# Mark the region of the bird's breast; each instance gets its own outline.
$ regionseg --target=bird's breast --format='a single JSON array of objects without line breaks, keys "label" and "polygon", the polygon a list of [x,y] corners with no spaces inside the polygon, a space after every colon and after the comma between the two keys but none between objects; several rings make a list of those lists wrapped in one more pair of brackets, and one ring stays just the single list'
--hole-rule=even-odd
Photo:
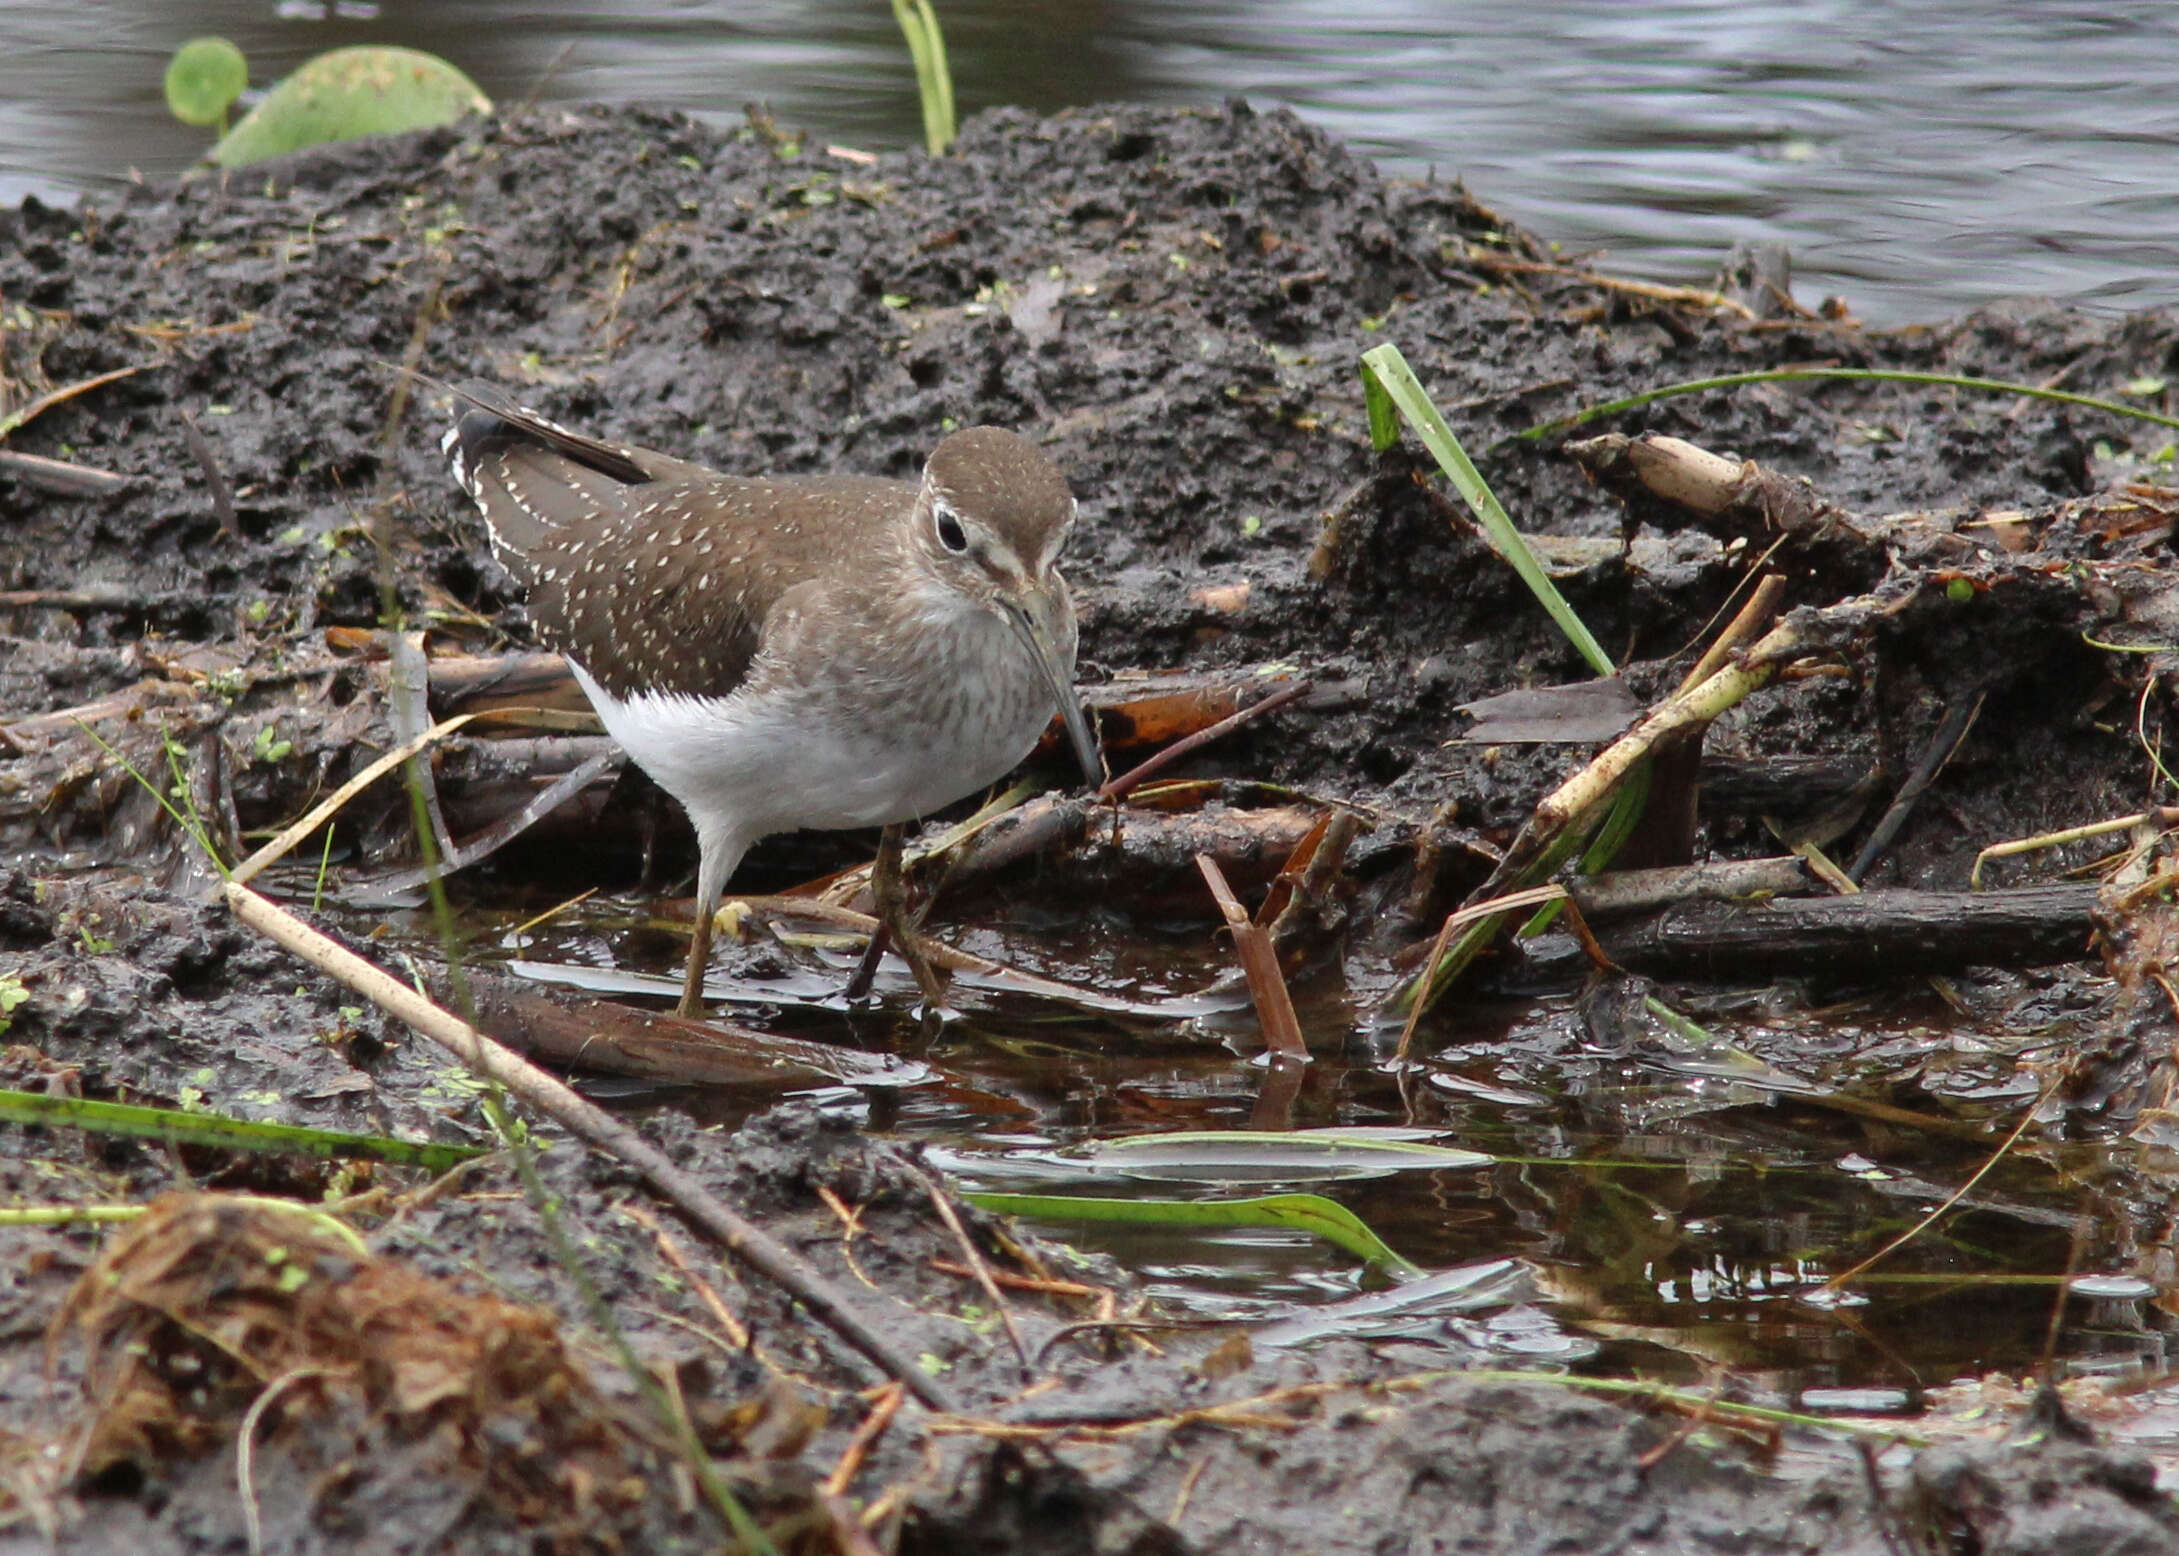
[{"label": "bird's breast", "polygon": [[1041,672],[1005,620],[984,606],[939,602],[889,633],[833,641],[824,655],[807,654],[812,674],[798,675],[791,655],[725,697],[708,699],[653,691],[615,698],[577,665],[579,678],[610,733],[653,778],[687,808],[699,828],[729,829],[749,839],[788,829],[861,827],[919,818],[990,785],[1028,754],[1056,711]]}]

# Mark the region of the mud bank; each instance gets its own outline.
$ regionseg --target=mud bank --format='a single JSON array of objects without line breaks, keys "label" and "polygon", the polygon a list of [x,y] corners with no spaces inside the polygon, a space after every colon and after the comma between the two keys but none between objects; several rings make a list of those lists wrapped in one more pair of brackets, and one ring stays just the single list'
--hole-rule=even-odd
[{"label": "mud bank", "polygon": [[[1598,484],[1553,441],[1499,441],[1569,410],[1668,381],[1811,363],[1957,374],[2148,398],[2179,363],[2179,327],[2024,306],[1901,334],[1649,295],[1582,272],[1451,184],[1392,184],[1290,115],[1231,108],[980,117],[949,158],[845,155],[758,124],[735,136],[647,112],[518,113],[486,127],[358,146],[90,209],[0,212],[0,405],[120,375],[46,408],[6,440],[0,490],[0,976],[18,980],[0,1081],[450,1143],[497,1144],[465,1074],[211,906],[200,856],[121,759],[173,786],[224,845],[281,824],[397,739],[377,634],[389,605],[435,649],[493,655],[529,645],[527,623],[436,457],[437,410],[398,398],[388,361],[514,385],[552,417],[733,469],[912,474],[942,426],[999,421],[1035,435],[1074,482],[1085,680],[1149,671],[1307,674],[1319,695],[1190,759],[1237,812],[1265,790],[1366,812],[1339,908],[1364,982],[1428,935],[1575,759],[1552,745],[1458,745],[1471,699],[1582,678],[1584,667],[1410,454],[1372,452],[1354,361],[1363,346],[1397,340],[1523,527],[1558,539],[1562,587],[1644,696],[1666,691],[1763,546]],[[497,1330],[384,1380],[322,1310],[263,1354],[234,1341],[219,1292],[168,1293],[148,1329],[70,1308],[49,1397],[41,1335],[120,1232],[0,1228],[0,1543],[230,1549],[256,1516],[272,1550],[715,1548],[719,1529],[553,1246],[572,1242],[633,1347],[784,1549],[974,1550],[1997,1551],[2171,1549],[2179,1525],[2150,1458],[2070,1440],[2059,1416],[1937,1447],[1731,1433],[1537,1383],[1460,1377],[1504,1355],[1451,1321],[1424,1340],[1237,1348],[1228,1329],[1069,1333],[1062,1326],[1147,1317],[1132,1279],[963,1216],[1011,1286],[1025,1366],[959,1256],[913,1148],[858,1133],[872,1102],[837,1092],[726,1131],[661,1107],[645,1127],[706,1183],[813,1259],[953,1392],[950,1416],[886,1403],[868,1366],[779,1294],[653,1217],[627,1171],[547,1131],[556,1232],[501,1155],[430,1191],[421,1175],[6,1129],[11,1204],[139,1203],[176,1184],[356,1201],[356,1220],[416,1311],[486,1295],[509,1304]],[[1834,764],[1841,789],[1911,771],[1944,711],[1981,699],[1930,809],[1877,860],[1871,883],[1955,887],[1988,842],[2140,809],[2151,794],[2136,728],[2161,724],[2160,658],[2104,651],[2168,623],[2169,512],[2153,437],[2088,408],[1901,383],[1767,384],[1655,403],[1610,425],[1682,437],[1805,479],[1841,514],[1934,517],[1921,530],[1795,535],[1770,560],[1796,606],[1897,587],[1849,652],[1734,709],[1711,732],[1711,755]],[[2076,967],[1964,982],[1970,1008],[2061,1017],[2109,1046],[2058,1133],[2106,1134],[2148,1107],[2171,1015],[2098,979]],[[602,879],[633,888],[653,837],[671,874],[675,826],[601,786],[574,824],[496,857],[468,901]],[[1159,927],[1212,910],[1125,858],[1048,867],[1051,897],[1113,882]],[[499,765],[482,740],[447,752],[439,778],[482,822],[550,751]],[[2048,566],[2010,568],[1987,537],[2114,491],[2134,507],[2038,543]],[[340,842],[341,870],[400,866],[412,844],[398,794]],[[142,1252],[194,1268],[247,1237],[184,1206]],[[1711,851],[1765,853],[1774,790],[1703,812]],[[2147,1175],[2100,1182],[2152,1270],[2165,1201]],[[852,861],[854,841],[785,839],[751,861],[776,883]],[[346,904],[339,927],[428,946],[424,921]],[[100,1366],[117,1334],[151,1348],[156,1379]],[[240,1437],[251,1438],[254,1507],[234,1490]],[[302,1286],[354,1273],[328,1244]]]}]

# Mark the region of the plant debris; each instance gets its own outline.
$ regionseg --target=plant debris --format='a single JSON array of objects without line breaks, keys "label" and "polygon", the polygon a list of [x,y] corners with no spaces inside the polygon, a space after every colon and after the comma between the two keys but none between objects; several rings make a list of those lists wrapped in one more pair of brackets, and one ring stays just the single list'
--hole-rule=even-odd
[{"label": "plant debris", "polygon": [[[2050,1333],[2155,1346],[2179,1295],[2165,1252],[2174,1070],[2160,733],[2171,696],[2173,486],[2166,433],[2102,410],[2179,355],[2179,325],[2021,304],[1905,332],[1599,276],[1444,182],[1393,183],[1293,116],[1233,106],[980,115],[947,156],[812,157],[759,122],[736,134],[647,110],[547,110],[334,148],[64,213],[32,200],[0,219],[0,1085],[499,1152],[444,1176],[5,1126],[0,1202],[34,1211],[143,1207],[133,1226],[0,1224],[0,1526],[58,1550],[711,1549],[737,1536],[705,1478],[715,1468],[782,1550],[856,1552],[1453,1548],[1935,1552],[2172,1548],[2157,1394],[2097,1396],[2094,1445],[2061,1438],[1993,1381],[1989,1418],[1872,1416],[1813,1431],[1827,1367],[1943,1379],[1961,1351],[2030,1372]],[[895,1008],[839,1009],[864,838],[770,839],[741,883],[769,892],[713,966],[752,1036],[600,1008],[669,983],[680,943],[649,907],[693,853],[679,816],[618,764],[528,626],[438,460],[438,407],[401,399],[397,360],[450,380],[489,377],[561,421],[735,471],[913,472],[947,423],[1005,422],[1039,439],[1082,499],[1069,567],[1113,766],[1159,762],[1090,802],[1013,793],[918,862],[963,1022],[924,1033]],[[1341,1311],[1294,1345],[1235,1337],[1286,1301],[1198,1326],[1102,1256],[1060,1250],[948,1196],[914,1139],[942,1113],[985,1148],[1164,1129],[1416,1124],[1503,1162],[1355,1219],[1378,1245],[1495,1272],[1487,1306]],[[529,1159],[509,1155],[487,1084],[228,914],[221,877],[272,836],[284,854],[250,881],[358,956],[572,1067],[594,1058],[656,1152],[812,1266],[945,1412],[770,1282],[652,1208],[631,1165],[527,1116]],[[1640,755],[1670,818],[1637,881],[1550,888],[1575,933],[1488,943],[1391,1064],[1385,1001],[1516,873],[1579,833],[1523,830],[1605,810]],[[1499,701],[1590,676],[1413,448],[1374,446],[1356,358],[1395,340],[1620,674],[1611,699]],[[1889,1254],[1876,1276],[1946,1281],[1943,1319],[1901,1338],[1911,1302],[1822,1310],[1800,1298],[1962,1187],[1974,1234]],[[2057,385],[2084,398],[2008,400],[1905,377],[1747,382],[1632,406],[1563,447],[1524,431],[1666,383],[1807,365]],[[414,760],[433,838],[454,851],[454,960],[430,919],[409,791],[357,775]],[[1310,1057],[1268,1072],[1207,869],[1248,931],[1254,992]],[[1177,1232],[1130,1262],[1187,1272],[1206,1245]],[[1548,996],[1501,1032],[1470,998]],[[2022,1270],[1986,1270],[1993,1225],[2016,1237]],[[582,992],[523,995],[487,961]],[[1629,720],[1682,738],[1621,750]]]}]

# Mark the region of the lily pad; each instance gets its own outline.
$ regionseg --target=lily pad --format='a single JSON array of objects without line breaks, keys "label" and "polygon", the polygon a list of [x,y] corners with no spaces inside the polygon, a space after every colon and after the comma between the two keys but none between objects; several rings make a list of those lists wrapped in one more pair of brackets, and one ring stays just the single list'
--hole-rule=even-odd
[{"label": "lily pad", "polygon": [[334,50],[313,58],[284,80],[215,146],[210,159],[222,167],[240,167],[317,145],[374,135],[398,133],[449,124],[469,113],[491,113],[493,104],[469,78],[453,65],[429,53],[391,46],[360,46]]},{"label": "lily pad", "polygon": [[227,110],[248,85],[247,62],[237,46],[221,36],[195,38],[181,46],[170,61],[164,77],[164,95],[170,111],[181,122],[196,126],[223,125]]}]

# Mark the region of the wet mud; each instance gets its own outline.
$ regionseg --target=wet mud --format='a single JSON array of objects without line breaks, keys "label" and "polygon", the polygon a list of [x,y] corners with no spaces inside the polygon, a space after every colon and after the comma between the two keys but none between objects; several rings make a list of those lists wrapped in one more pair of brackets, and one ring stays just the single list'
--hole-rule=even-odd
[{"label": "wet mud", "polygon": [[[1397,341],[1523,528],[1551,538],[1561,587],[1646,701],[1668,693],[1771,540],[1597,480],[1535,424],[1667,381],[1811,363],[2016,380],[2161,404],[2179,333],[2165,315],[2110,320],[2029,304],[1882,335],[1812,312],[1761,317],[1608,284],[1449,183],[1392,183],[1290,114],[1225,109],[981,115],[950,157],[844,155],[761,122],[727,135],[663,113],[556,110],[342,149],[81,209],[0,211],[0,407],[85,384],[6,437],[0,479],[0,970],[3,1084],[494,1148],[485,1096],[461,1066],[229,918],[177,812],[231,859],[428,720],[391,691],[389,613],[439,657],[533,648],[521,606],[436,455],[441,410],[387,365],[503,382],[553,418],[732,470],[913,473],[942,427],[994,421],[1037,437],[1082,501],[1068,569],[1081,607],[1083,678],[1121,699],[1150,670],[1314,690],[1186,758],[1193,820],[1071,821],[943,901],[933,925],[988,951],[1046,944],[1042,972],[1127,986],[1147,940],[1213,947],[1195,853],[1213,853],[1254,902],[1324,805],[1367,819],[1288,966],[1312,1035],[1383,1092],[1384,1026],[1364,1015],[1591,745],[1461,744],[1469,701],[1588,673],[1411,448],[1374,452],[1354,364],[1366,345]],[[1499,1374],[1528,1306],[1395,1340],[1252,1347],[1228,1329],[1078,1329],[1156,1313],[1123,1268],[958,1211],[1009,1287],[1025,1365],[962,1259],[917,1145],[872,1127],[916,1104],[843,1087],[767,1109],[772,1092],[637,1099],[645,1130],[700,1179],[809,1257],[954,1394],[951,1416],[885,1404],[868,1364],[771,1287],[651,1210],[631,1172],[545,1128],[540,1198],[503,1151],[433,1187],[416,1171],[0,1127],[8,1205],[142,1204],[173,1188],[354,1202],[368,1252],[199,1198],[166,1199],[131,1229],[0,1227],[0,1549],[717,1549],[721,1530],[666,1421],[681,1420],[784,1549],[942,1551],[2165,1551],[2179,1544],[2165,1461],[2110,1440],[2080,1397],[1946,1440],[1760,1431]],[[1808,482],[1835,514],[1898,521],[1789,535],[1769,559],[1792,607],[1876,599],[1847,641],[1723,715],[1709,733],[1701,843],[1720,858],[1780,853],[1766,821],[1842,807],[1849,852],[1952,709],[1981,711],[1865,884],[1957,890],[1987,844],[2146,807],[2171,623],[2166,433],[2080,406],[1902,382],[1798,382],[1720,389],[1619,414],[1611,430],[1676,436]],[[2175,1305],[2159,1165],[2173,1031],[2155,910],[2105,899],[2108,955],[1961,973],[1945,995],[1967,1022],[2051,1039],[1972,1055],[1933,1028],[1893,1043],[1810,1014],[1902,974],[1843,965],[1766,997],[1743,1037],[1778,1072],[1862,1062],[1878,1106],[1960,1104],[1971,1135],[2050,1086],[2038,1161],[2136,1133],[2064,1186],[2152,1288],[2150,1331]],[[455,884],[477,944],[598,882],[638,900],[690,861],[680,820],[627,776],[599,784]],[[1555,1013],[1513,1053],[1463,1016],[1426,1017],[1422,1040],[1471,1057],[1488,1095],[1563,1090],[1581,1120],[1583,1078],[1655,1036],[1626,985]],[[326,851],[327,922],[363,950],[441,951],[419,895],[341,889],[415,864],[409,803],[397,789],[359,801]],[[519,749],[465,731],[434,759],[452,833],[482,827],[597,748],[581,730],[528,730]],[[1215,1054],[1232,1094],[1245,996],[1190,1028],[1132,1010],[1054,1042]],[[996,1079],[932,1049],[955,1101],[1083,1125],[1074,1082]],[[857,863],[867,840],[800,836],[764,844],[739,883],[772,888]],[[1995,868],[2007,883],[2047,881],[2110,850],[2090,840]],[[1582,983],[1546,954],[1484,969],[1499,991]],[[620,920],[608,956],[671,969],[678,940]],[[302,910],[321,884],[315,839],[273,881]],[[768,1008],[807,1038],[858,1036],[837,1011]],[[762,939],[721,954],[758,979],[794,958]],[[1727,986],[1688,996],[1723,1022],[1749,1010]],[[2066,1263],[2062,1215],[2039,1222],[2045,1263]],[[387,1311],[439,1343],[387,1347]],[[1841,1135],[1809,1125],[1808,1158],[1841,1155]]]}]

